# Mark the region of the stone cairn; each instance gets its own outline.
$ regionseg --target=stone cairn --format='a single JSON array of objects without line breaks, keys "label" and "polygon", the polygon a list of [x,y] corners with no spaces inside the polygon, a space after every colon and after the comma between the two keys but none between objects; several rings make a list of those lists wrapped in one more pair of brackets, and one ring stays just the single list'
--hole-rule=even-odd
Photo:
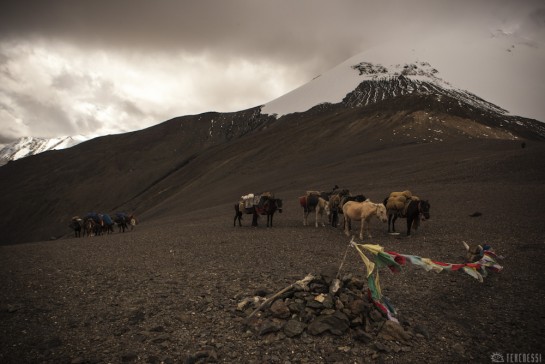
[{"label": "stone cairn", "polygon": [[266,299],[258,295],[246,298],[237,304],[237,310],[246,317],[245,322],[245,327],[258,336],[262,336],[273,333],[283,332],[287,337],[294,338],[299,336],[305,332],[310,335],[316,335],[329,334],[338,336],[349,334],[356,340],[366,343],[379,339],[391,341],[406,342],[412,338],[414,333],[410,331],[405,331],[400,324],[387,318],[374,304],[368,295],[364,281],[349,274],[340,279],[332,279],[319,275],[309,275]]}]

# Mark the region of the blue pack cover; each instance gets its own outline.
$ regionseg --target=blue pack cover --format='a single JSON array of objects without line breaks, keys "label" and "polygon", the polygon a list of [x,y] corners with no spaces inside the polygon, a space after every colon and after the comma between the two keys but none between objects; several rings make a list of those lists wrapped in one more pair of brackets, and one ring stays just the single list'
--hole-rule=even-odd
[{"label": "blue pack cover", "polygon": [[113,223],[112,219],[111,218],[108,214],[104,214],[103,216],[103,220],[106,225],[112,225]]}]

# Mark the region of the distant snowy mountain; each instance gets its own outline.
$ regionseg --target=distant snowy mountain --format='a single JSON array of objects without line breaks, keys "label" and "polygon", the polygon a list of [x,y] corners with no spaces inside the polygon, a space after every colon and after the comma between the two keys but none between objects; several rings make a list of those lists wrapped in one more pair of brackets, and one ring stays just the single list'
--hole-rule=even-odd
[{"label": "distant snowy mountain", "polygon": [[[444,92],[455,93],[465,101],[476,102],[503,114],[520,116],[545,122],[545,110],[541,99],[545,92],[545,79],[542,75],[542,69],[545,62],[544,44],[528,43],[523,39],[495,29],[478,37],[473,37],[470,43],[449,42],[449,38],[445,36],[422,40],[412,40],[402,47],[385,44],[354,56],[330,70],[316,77],[308,83],[264,105],[262,109],[263,114],[280,116],[296,112],[303,112],[317,105],[325,103],[339,103],[358,87],[364,102],[371,102],[396,96],[400,93],[425,92],[428,87],[431,94],[440,89]],[[368,88],[360,86],[365,81]]]},{"label": "distant snowy mountain", "polygon": [[50,150],[55,150],[68,148],[78,144],[88,139],[89,138],[79,135],[77,136],[67,136],[55,138],[24,137],[0,149],[0,165],[3,165],[10,161],[41,153]]}]

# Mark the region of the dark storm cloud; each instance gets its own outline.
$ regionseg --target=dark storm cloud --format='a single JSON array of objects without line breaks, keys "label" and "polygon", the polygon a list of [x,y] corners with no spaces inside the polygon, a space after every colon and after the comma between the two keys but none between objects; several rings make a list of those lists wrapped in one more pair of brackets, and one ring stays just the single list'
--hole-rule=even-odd
[{"label": "dark storm cloud", "polygon": [[300,61],[309,56],[333,58],[336,63],[354,54],[353,46],[360,43],[362,38],[375,38],[377,34],[362,34],[360,29],[364,23],[372,21],[371,14],[377,10],[377,6],[356,0],[337,2],[311,1],[256,1],[252,0],[220,1],[201,0],[195,1],[148,1],[138,0],[116,1],[70,1],[55,0],[51,1],[10,1],[4,6],[0,15],[0,38],[37,37],[59,39],[82,46],[99,47],[128,51],[132,49],[166,52],[181,50],[188,52],[218,52],[230,57],[242,54],[255,57],[265,57],[278,61]]},{"label": "dark storm cloud", "polygon": [[490,13],[506,14],[541,1],[507,1],[503,0],[457,1],[378,1],[346,0],[342,1],[292,0],[263,1],[257,0],[197,0],[189,1],[107,0],[80,1],[66,0],[31,1],[12,0],[4,2],[0,16],[0,37],[31,36],[60,39],[83,46],[88,46],[130,50],[135,49],[165,52],[180,50],[188,52],[221,52],[228,58],[242,53],[247,57],[266,57],[277,62],[300,62],[311,57],[322,58],[324,63],[337,63],[360,51],[362,47],[382,41],[388,37],[402,35],[408,28],[453,22]]}]

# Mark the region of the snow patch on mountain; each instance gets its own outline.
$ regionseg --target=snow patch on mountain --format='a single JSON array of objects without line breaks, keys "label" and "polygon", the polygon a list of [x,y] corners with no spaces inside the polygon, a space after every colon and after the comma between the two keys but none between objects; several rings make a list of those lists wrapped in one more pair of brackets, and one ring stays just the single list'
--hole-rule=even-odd
[{"label": "snow patch on mountain", "polygon": [[89,139],[90,138],[80,135],[75,136],[66,136],[55,138],[25,137],[21,138],[18,140],[5,146],[4,148],[0,149],[0,165],[3,165],[10,161],[41,153],[47,151],[69,148]]},{"label": "snow patch on mountain", "polygon": [[329,72],[315,79],[309,83],[265,105],[262,109],[263,113],[277,116],[277,117],[294,112],[303,112],[318,104],[343,102],[350,106],[363,106],[398,96],[415,92],[450,96],[473,105],[487,108],[503,114],[507,111],[483,100],[469,92],[457,89],[448,82],[439,77],[439,71],[428,62],[420,61],[387,65],[363,61],[355,63],[356,59],[352,58]]}]

